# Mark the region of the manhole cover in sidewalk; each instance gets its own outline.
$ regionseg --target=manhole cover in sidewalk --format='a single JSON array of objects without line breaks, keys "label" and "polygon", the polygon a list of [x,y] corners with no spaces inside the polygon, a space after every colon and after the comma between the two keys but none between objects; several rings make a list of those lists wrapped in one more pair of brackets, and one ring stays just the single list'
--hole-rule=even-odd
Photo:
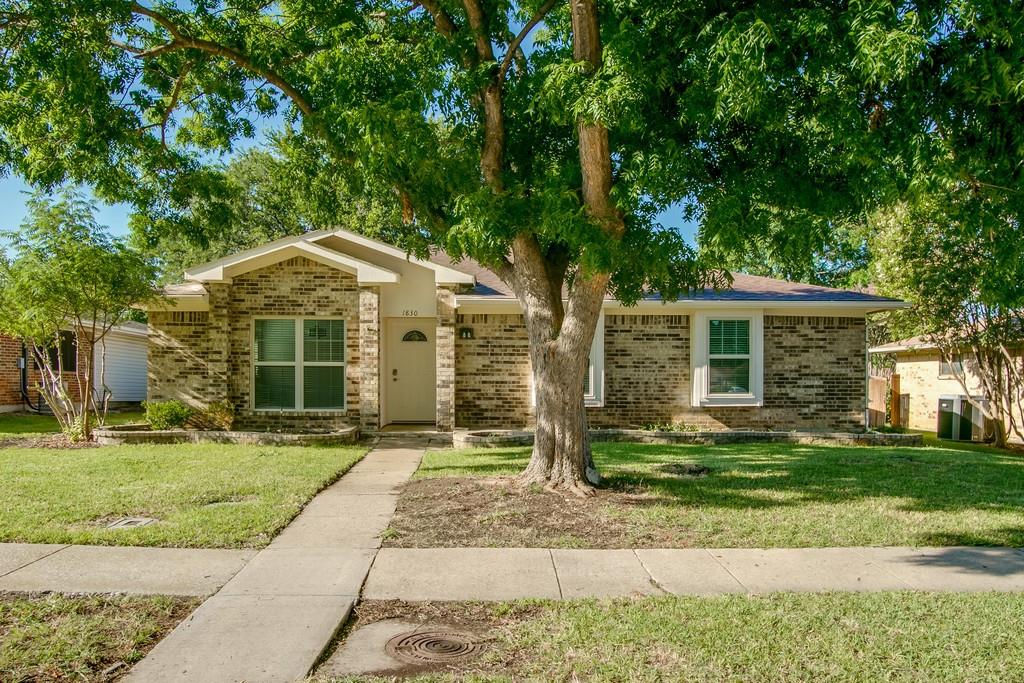
[{"label": "manhole cover in sidewalk", "polygon": [[434,631],[418,631],[400,634],[392,638],[386,643],[385,650],[391,657],[413,664],[443,664],[460,662],[480,655],[486,648],[486,644],[470,634],[446,630],[436,630]]}]

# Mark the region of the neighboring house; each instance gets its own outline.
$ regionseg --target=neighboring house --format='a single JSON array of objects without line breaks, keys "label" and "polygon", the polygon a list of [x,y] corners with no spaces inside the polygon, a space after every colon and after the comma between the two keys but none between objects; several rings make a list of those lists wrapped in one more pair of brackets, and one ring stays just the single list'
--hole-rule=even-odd
[{"label": "neighboring house", "polygon": [[[109,332],[93,358],[94,382],[98,397],[101,371],[113,403],[135,403],[145,399],[147,392],[147,369],[148,357],[147,324],[126,321]],[[37,389],[41,376],[31,353],[20,340],[0,335],[0,411],[7,412],[31,408],[38,409],[42,404]],[[91,352],[86,342],[80,345],[71,331],[61,332],[61,344],[50,352],[55,366],[58,354],[63,371],[62,377],[70,395],[80,399],[77,372],[83,355]]]},{"label": "neighboring house", "polygon": [[[966,396],[985,401],[984,391],[975,369],[966,354],[958,354],[948,362],[944,361],[937,346],[928,341],[924,336],[907,339],[869,348],[870,354],[891,354],[895,360],[894,374],[899,374],[900,393],[909,396],[907,425],[910,429],[933,432],[947,431],[939,428],[940,401],[944,402],[943,411],[953,411],[959,416],[970,410]],[[976,440],[985,437],[984,420],[979,411],[973,411],[965,421],[973,423],[972,435]],[[963,387],[958,379],[958,375],[963,378],[969,392],[965,394]],[[1024,420],[1024,413],[1018,418]],[[965,429],[963,436],[968,437]],[[1018,440],[1011,434],[1011,439]]]},{"label": "neighboring house", "polygon": [[[530,426],[534,414],[526,331],[517,299],[494,274],[469,260],[454,264],[442,255],[427,261],[410,257],[398,248],[339,229],[287,238],[187,270],[185,283],[164,288],[167,301],[150,307],[149,398],[178,399],[197,407],[219,400],[234,404],[239,428],[327,428],[357,424],[369,432],[389,423],[424,423],[445,431],[455,428],[520,428]],[[860,293],[737,274],[731,291],[702,291],[675,303],[648,299],[631,308],[607,299],[595,335],[587,384],[588,416],[592,426],[637,426],[649,423],[685,422],[710,428],[861,430],[864,425],[866,381],[865,315],[902,306],[900,301]]]}]

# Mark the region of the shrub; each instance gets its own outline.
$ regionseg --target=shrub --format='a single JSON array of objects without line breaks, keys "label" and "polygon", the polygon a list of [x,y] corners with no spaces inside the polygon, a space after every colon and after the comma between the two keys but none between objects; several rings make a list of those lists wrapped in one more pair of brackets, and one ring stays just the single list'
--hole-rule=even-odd
[{"label": "shrub", "polygon": [[208,427],[219,430],[228,431],[232,428],[235,415],[235,407],[230,401],[224,400],[211,402],[201,413],[201,422]]},{"label": "shrub", "polygon": [[166,401],[147,401],[143,402],[147,421],[154,430],[163,430],[183,427],[194,412],[188,405],[176,400],[168,400]]},{"label": "shrub", "polygon": [[677,422],[675,423],[650,423],[642,425],[641,430],[646,431],[671,432],[696,432],[701,430],[697,425],[690,424],[683,422]]}]

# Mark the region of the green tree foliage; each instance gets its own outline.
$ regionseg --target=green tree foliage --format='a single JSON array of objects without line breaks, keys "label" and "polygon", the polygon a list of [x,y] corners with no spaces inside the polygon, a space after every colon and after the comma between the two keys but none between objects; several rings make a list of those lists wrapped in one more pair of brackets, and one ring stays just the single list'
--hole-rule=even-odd
[{"label": "green tree foliage", "polygon": [[727,251],[704,249],[705,257],[714,262],[733,271],[831,287],[846,288],[865,288],[870,285],[871,269],[870,231],[866,221],[845,223],[833,227],[829,238],[820,247],[809,250],[801,237],[791,241],[786,230],[767,237],[758,236],[730,246]]},{"label": "green tree foliage", "polygon": [[[935,194],[885,210],[875,218],[874,270],[884,292],[911,301],[912,309],[888,314],[887,325],[895,338],[921,335],[937,346],[944,359],[950,363],[954,356],[963,356],[966,371],[977,377],[989,404],[979,406],[996,425],[995,439],[1002,446],[1010,433],[1024,439],[1024,392],[1024,232],[1017,216],[1005,211],[1005,201],[992,202],[986,194],[967,184],[949,185],[947,194]],[[959,376],[964,394],[974,395],[964,376]]]},{"label": "green tree foliage", "polygon": [[[158,257],[162,282],[178,282],[186,268],[284,237],[329,228],[348,228],[385,241],[396,241],[400,238],[401,213],[393,201],[382,201],[371,194],[351,192],[320,156],[311,160],[279,139],[272,143],[273,152],[254,148],[240,153],[225,166],[223,191],[215,196],[196,200],[189,207],[184,219],[189,224],[203,226],[202,232],[193,235],[148,222],[145,215],[133,217],[134,237],[141,249],[152,251]],[[155,245],[144,239],[144,235],[155,236]]]},{"label": "green tree foliage", "polygon": [[[155,269],[149,260],[108,235],[94,220],[94,207],[72,192],[53,200],[37,196],[29,201],[29,215],[19,231],[7,232],[8,252],[0,261],[0,331],[26,343],[40,372],[40,394],[51,408],[65,433],[72,438],[90,438],[92,421],[102,421],[110,393],[103,382],[105,359],[100,351],[80,353],[75,371],[77,390],[72,396],[65,387],[61,355],[48,352],[60,342],[61,330],[73,331],[79,349],[98,350],[109,331],[128,317],[132,306],[152,299]],[[99,386],[94,386],[94,368],[99,379]]]},{"label": "green tree foliage", "polygon": [[835,226],[858,220],[866,208],[953,177],[1020,195],[1024,45],[1019,0],[732,2],[605,0],[375,0],[134,2],[130,0],[0,0],[4,64],[0,97],[0,164],[42,186],[71,181],[93,185],[101,198],[131,201],[146,215],[147,240],[168,229],[196,237],[205,231],[188,207],[229,194],[228,181],[204,162],[255,133],[253,117],[283,116],[295,126],[292,144],[310,159],[323,159],[354,192],[385,190],[400,204],[404,220],[400,243],[416,253],[440,246],[453,257],[474,256],[510,284],[523,306],[537,397],[538,430],[530,478],[577,487],[588,460],[580,386],[602,298],[608,290],[628,305],[651,289],[673,299],[695,286],[724,284],[709,263],[700,262],[678,234],[654,222],[660,209],[684,201],[712,255],[755,240],[781,241],[789,253],[814,253],[830,242]]}]

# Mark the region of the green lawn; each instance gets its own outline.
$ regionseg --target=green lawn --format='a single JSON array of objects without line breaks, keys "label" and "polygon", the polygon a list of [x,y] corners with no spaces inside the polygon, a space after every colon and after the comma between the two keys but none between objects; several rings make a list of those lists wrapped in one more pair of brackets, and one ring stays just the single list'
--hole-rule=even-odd
[{"label": "green lawn", "polygon": [[[0,449],[0,541],[192,547],[262,547],[286,524],[317,491],[340,476],[367,451],[361,447],[267,447],[210,444],[122,446],[69,450],[18,448]],[[133,529],[110,530],[103,524],[122,516],[156,517],[157,523]]]},{"label": "green lawn", "polygon": [[[798,547],[884,545],[1024,545],[1024,456],[982,447],[960,449],[947,445],[895,448],[764,444],[688,446],[600,443],[594,445],[595,459],[613,493],[584,503],[600,516],[628,530],[624,545],[675,547]],[[530,455],[528,448],[428,451],[416,478],[492,476],[517,473]],[[707,465],[711,473],[702,477],[680,477],[660,468],[673,462]],[[565,539],[560,545],[586,546],[586,537]],[[452,519],[452,525],[476,523]],[[510,544],[495,537],[493,545]]]},{"label": "green lawn", "polygon": [[130,665],[141,659],[148,650],[201,601],[191,598],[147,597],[69,597],[51,594],[43,597],[0,596],[0,680],[13,682],[30,681],[104,681],[112,679],[102,675],[105,670],[119,662],[125,662],[119,674],[125,673]]},{"label": "green lawn", "polygon": [[[55,418],[51,415],[46,415],[23,412],[16,413],[0,413],[0,438],[11,437],[36,437],[59,432],[59,427]],[[143,413],[136,411],[111,413],[107,417],[106,424],[113,425],[144,421]]]},{"label": "green lawn", "polygon": [[[1024,680],[1024,594],[934,594],[909,592],[865,594],[776,594],[763,596],[675,597],[612,601],[573,601],[491,606],[497,636],[490,651],[458,673],[458,680],[615,681],[685,681],[695,683],[777,683],[819,681],[834,683],[961,683],[1006,683]],[[455,679],[450,673],[410,679],[419,681]],[[447,619],[459,623],[458,610],[453,608]]]}]

